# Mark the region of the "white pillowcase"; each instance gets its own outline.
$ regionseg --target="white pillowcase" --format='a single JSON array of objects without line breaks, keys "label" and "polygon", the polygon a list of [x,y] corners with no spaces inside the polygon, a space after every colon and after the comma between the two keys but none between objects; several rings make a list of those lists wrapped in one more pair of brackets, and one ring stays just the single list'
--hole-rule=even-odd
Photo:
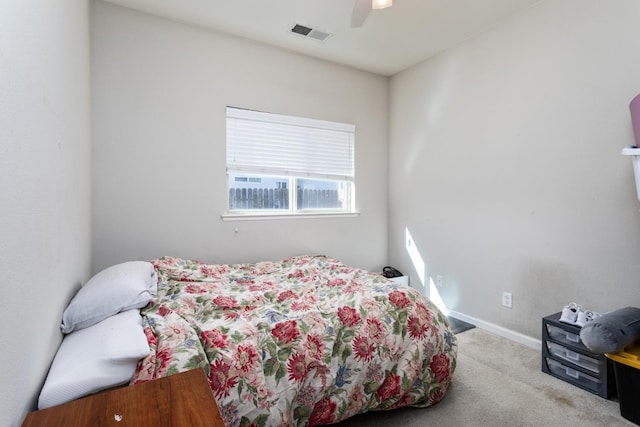
[{"label": "white pillowcase", "polygon": [[98,391],[129,382],[135,371],[138,361],[149,353],[150,349],[142,325],[142,319],[138,309],[121,312],[90,327],[76,331],[64,337],[54,359],[39,397],[38,408],[42,409],[61,404]]},{"label": "white pillowcase", "polygon": [[109,267],[93,276],[77,293],[64,311],[61,329],[64,334],[91,326],[117,313],[135,308],[145,307],[157,291],[157,274],[152,264],[144,261],[131,261]]}]

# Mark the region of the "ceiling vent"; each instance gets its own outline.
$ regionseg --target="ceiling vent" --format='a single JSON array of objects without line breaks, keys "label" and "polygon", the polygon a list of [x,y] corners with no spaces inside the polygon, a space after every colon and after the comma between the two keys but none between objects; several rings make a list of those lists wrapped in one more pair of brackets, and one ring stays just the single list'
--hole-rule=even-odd
[{"label": "ceiling vent", "polygon": [[311,38],[320,41],[324,41],[329,38],[332,34],[324,31],[299,24],[295,24],[290,30],[290,32],[296,35],[301,36],[307,38]]}]

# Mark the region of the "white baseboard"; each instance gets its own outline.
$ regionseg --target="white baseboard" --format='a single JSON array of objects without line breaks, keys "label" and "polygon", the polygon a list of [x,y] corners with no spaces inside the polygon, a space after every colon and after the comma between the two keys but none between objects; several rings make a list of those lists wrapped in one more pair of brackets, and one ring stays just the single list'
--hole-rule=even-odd
[{"label": "white baseboard", "polygon": [[542,344],[540,340],[505,328],[461,313],[446,308],[448,315],[458,319],[472,324],[479,328],[519,343],[531,348],[540,349]]}]

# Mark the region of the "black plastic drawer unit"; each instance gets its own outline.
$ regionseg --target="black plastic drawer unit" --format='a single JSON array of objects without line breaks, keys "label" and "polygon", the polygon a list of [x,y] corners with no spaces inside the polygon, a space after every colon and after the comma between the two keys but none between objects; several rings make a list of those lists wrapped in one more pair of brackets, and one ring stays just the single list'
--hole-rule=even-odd
[{"label": "black plastic drawer unit", "polygon": [[579,341],[580,327],[564,323],[559,321],[561,313],[559,312],[542,318],[542,371],[595,394],[607,399],[615,393],[616,389],[615,378],[612,361],[601,354],[593,353]]}]

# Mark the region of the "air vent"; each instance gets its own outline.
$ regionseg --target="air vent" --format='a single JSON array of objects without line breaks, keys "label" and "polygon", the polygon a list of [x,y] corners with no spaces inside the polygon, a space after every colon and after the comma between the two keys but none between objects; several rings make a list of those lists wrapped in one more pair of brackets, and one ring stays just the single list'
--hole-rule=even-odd
[{"label": "air vent", "polygon": [[329,38],[332,34],[318,29],[299,24],[295,24],[290,30],[293,34],[303,37],[310,38],[320,41],[324,41]]}]

